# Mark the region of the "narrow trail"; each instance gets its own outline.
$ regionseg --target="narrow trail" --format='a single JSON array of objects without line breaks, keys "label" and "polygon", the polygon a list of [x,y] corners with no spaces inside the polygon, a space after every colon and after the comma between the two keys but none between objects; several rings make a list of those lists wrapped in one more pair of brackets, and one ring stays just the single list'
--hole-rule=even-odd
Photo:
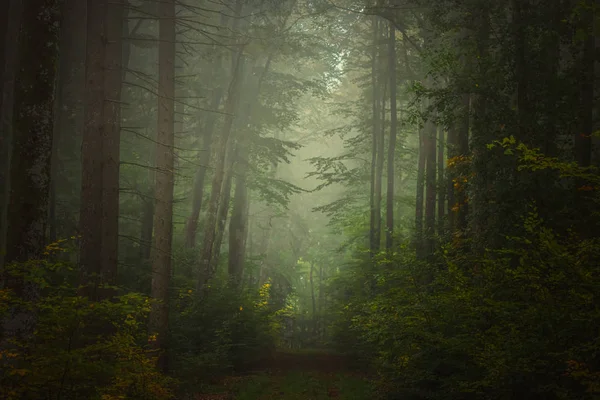
[{"label": "narrow trail", "polygon": [[368,377],[352,368],[348,358],[331,352],[311,350],[294,352],[278,351],[254,367],[252,373],[242,376],[228,377],[223,380],[213,393],[207,394],[198,394],[194,400],[266,400],[270,399],[293,400],[321,400],[334,398],[348,400],[370,400],[374,397]]}]

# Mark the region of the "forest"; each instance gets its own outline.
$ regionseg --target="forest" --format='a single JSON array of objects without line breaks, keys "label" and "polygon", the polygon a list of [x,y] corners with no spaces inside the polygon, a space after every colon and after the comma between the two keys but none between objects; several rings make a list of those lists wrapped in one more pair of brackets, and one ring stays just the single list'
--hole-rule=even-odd
[{"label": "forest", "polygon": [[600,0],[2,0],[0,6],[0,398],[10,400],[170,400],[344,399],[349,400],[600,400],[600,84]]}]

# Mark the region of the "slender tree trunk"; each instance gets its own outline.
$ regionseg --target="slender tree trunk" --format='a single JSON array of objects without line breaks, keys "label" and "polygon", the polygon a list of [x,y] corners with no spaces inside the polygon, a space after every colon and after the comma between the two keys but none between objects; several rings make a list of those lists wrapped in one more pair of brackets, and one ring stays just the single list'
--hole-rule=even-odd
[{"label": "slender tree trunk", "polygon": [[513,38],[515,45],[515,73],[517,88],[517,105],[518,127],[518,135],[519,139],[529,143],[529,127],[532,121],[531,120],[530,106],[528,98],[529,86],[526,62],[525,56],[527,40],[525,35],[526,21],[523,15],[527,0],[512,0],[513,16],[512,26],[513,34]]},{"label": "slender tree trunk", "polygon": [[382,213],[383,174],[385,155],[385,109],[386,101],[385,97],[387,93],[387,85],[383,84],[382,99],[380,106],[380,121],[377,144],[378,146],[377,152],[378,156],[377,160],[375,180],[375,237],[376,251],[379,251],[381,247]]},{"label": "slender tree trunk", "polygon": [[2,1],[0,14],[6,13],[0,17],[0,30],[0,52],[0,180],[0,274],[3,270],[6,251],[7,222],[7,214],[10,192],[10,170],[13,135],[13,114],[15,77],[17,68],[18,40],[9,40],[9,38],[18,38],[22,13],[23,1],[18,0]]},{"label": "slender tree trunk", "polygon": [[386,247],[389,251],[393,245],[394,223],[394,213],[393,215],[395,194],[394,187],[394,181],[395,177],[394,162],[397,132],[397,128],[396,73],[396,67],[397,59],[396,57],[395,28],[392,23],[389,23],[389,67],[390,89],[390,140],[388,146],[387,183],[387,200],[386,205],[387,209],[386,216]]},{"label": "slender tree trunk", "polygon": [[[152,306],[149,318],[149,332],[157,334],[154,347],[164,351],[167,347],[168,333],[168,323],[169,289],[171,274],[172,235],[173,225],[174,155],[174,124],[175,110],[174,106],[175,90],[175,43],[176,39],[175,6],[175,0],[164,0],[159,5],[159,90],[157,132],[156,163],[157,169],[156,180],[154,226],[155,231],[152,250],[152,279],[151,296],[159,302]],[[167,360],[165,352],[159,356],[158,365],[163,371],[167,371]]]},{"label": "slender tree trunk", "polygon": [[[454,210],[456,201],[453,178],[454,180],[455,178],[454,170],[448,166],[446,173],[446,181],[447,189],[446,187],[447,208],[448,212],[447,216],[448,220],[448,232],[451,236],[454,234],[456,225],[456,214]],[[456,136],[456,123],[449,128],[447,138],[447,144],[448,160],[452,160],[457,155]]]},{"label": "slender tree trunk", "polygon": [[415,222],[415,246],[417,258],[419,259],[423,258],[424,243],[423,238],[423,221],[424,211],[423,207],[424,203],[425,175],[426,151],[426,140],[425,138],[426,132],[425,128],[421,128],[418,133],[419,137],[418,160],[417,172],[416,195]]},{"label": "slender tree trunk", "polygon": [[140,234],[140,259],[150,261],[151,255],[153,231],[154,227],[155,196],[156,186],[156,145],[154,148],[148,155],[150,158],[155,160],[148,166],[148,184],[147,197],[142,199],[142,210]]},{"label": "slender tree trunk", "polygon": [[119,175],[120,151],[120,106],[122,70],[122,48],[121,36],[124,7],[123,1],[88,0],[87,6],[88,14],[86,61],[86,87],[84,132],[82,139],[82,183],[80,225],[81,239],[80,259],[82,276],[82,287],[79,293],[95,300],[107,298],[113,295],[113,290],[99,287],[99,285],[116,283],[118,256]]},{"label": "slender tree trunk", "polygon": [[[457,153],[461,160],[466,160],[470,153],[469,147],[470,113],[470,94],[466,94],[462,96],[462,103],[460,109],[460,120],[458,130],[456,134]],[[457,204],[454,206],[458,208],[456,218],[456,229],[464,234],[467,228],[467,219],[469,206],[467,202],[466,191],[462,189],[456,192]],[[465,170],[464,165],[459,165],[459,169]],[[454,177],[459,177],[455,173]]]},{"label": "slender tree trunk", "polygon": [[[53,110],[55,70],[58,53],[59,0],[28,0],[23,5],[23,10],[17,57],[19,67],[16,74],[16,80],[19,84],[15,86],[13,118],[14,136],[10,172],[11,187],[8,208],[8,232],[5,261],[9,263],[40,259],[45,250],[49,199],[51,158],[53,123]],[[33,334],[34,316],[27,310],[17,314],[11,315],[6,319],[3,327],[5,334],[9,337],[16,335],[29,335]],[[33,285],[24,283],[21,278],[14,276],[4,276],[4,287],[12,290],[19,296],[30,301],[35,299],[37,291]]]},{"label": "slender tree trunk", "polygon": [[[83,128],[83,103],[85,78],[86,19],[81,16],[86,16],[87,6],[85,1],[77,0],[65,0],[62,5],[62,16],[60,40],[60,55],[56,93],[51,187],[49,221],[50,240],[55,241],[58,236],[72,236],[76,231],[76,225],[70,225],[77,221],[75,215],[68,215],[75,210],[79,210],[79,200],[80,186],[79,182],[81,177],[80,164],[81,132]],[[59,203],[63,203],[62,212],[58,209]]]},{"label": "slender tree trunk", "polygon": [[245,174],[241,173],[236,178],[236,184],[234,197],[233,212],[230,223],[229,230],[229,266],[228,270],[230,279],[235,287],[239,287],[243,274],[246,255],[246,242],[248,230],[248,192]]},{"label": "slender tree trunk", "polygon": [[[594,26],[596,19],[595,11],[597,6],[591,2],[584,2],[587,6],[581,17],[581,22],[585,35],[581,52],[581,58],[579,74],[579,130],[575,135],[574,141],[575,159],[578,165],[582,167],[587,167],[591,166],[592,146],[592,135],[594,131],[594,94],[596,47]],[[589,237],[593,228],[586,220],[586,211],[595,207],[595,203],[591,201],[589,193],[579,189],[587,183],[582,178],[575,181],[575,197],[579,211],[577,218],[580,222],[577,230],[583,238]]]},{"label": "slender tree trunk", "polygon": [[[12,1],[11,0],[5,1],[0,4],[0,77],[3,77],[5,69],[7,56],[8,34],[8,30],[9,14],[11,6]],[[3,93],[4,78],[0,81],[0,93]],[[0,96],[0,110],[2,110],[3,100],[3,96]]]},{"label": "slender tree trunk", "polygon": [[[151,265],[151,256],[155,201],[155,195],[156,185],[155,181],[156,171],[156,146],[153,144],[148,151],[147,156],[147,182],[137,189],[144,195],[141,198],[141,215],[140,236],[139,259]],[[127,40],[123,46],[123,67],[122,76],[124,81],[130,68],[133,45],[131,40]],[[138,20],[130,32],[128,20],[126,18],[123,22],[123,34],[128,38],[133,37],[141,27],[144,20]],[[157,7],[159,3],[144,3],[144,10],[145,12],[159,20]],[[155,142],[156,138],[155,130],[146,129],[146,136],[150,138]]]},{"label": "slender tree trunk", "polygon": [[[248,214],[249,204],[247,182],[247,172],[250,166],[248,147],[248,137],[245,135],[238,138],[238,142],[236,146],[236,167],[237,171],[236,182],[232,214],[229,227],[229,258],[228,271],[231,283],[238,288],[241,284],[244,270],[246,255],[246,243],[248,232]],[[264,80],[270,69],[273,53],[272,51],[267,58],[254,90],[254,94],[247,102],[244,114],[239,125],[242,131],[251,123],[254,111],[254,107],[258,102]],[[283,27],[287,20],[286,16]]]},{"label": "slender tree trunk", "polygon": [[[469,209],[473,209],[473,218],[469,218],[470,250],[475,254],[482,255],[487,245],[493,247],[499,244],[498,240],[499,236],[491,233],[497,232],[495,224],[498,220],[490,206],[493,202],[495,173],[490,164],[486,145],[494,138],[489,129],[488,104],[488,97],[481,93],[475,93],[471,100],[473,109],[472,120],[471,150],[472,154],[471,169],[474,175],[469,186],[469,199],[464,198],[469,204]],[[474,13],[475,39],[478,56],[482,59],[487,59],[490,43],[490,16],[487,9],[481,8]],[[481,82],[478,90],[483,92],[488,84],[488,71],[486,63],[477,63],[477,69],[476,73]]]},{"label": "slender tree trunk", "polygon": [[311,293],[312,315],[312,331],[313,337],[315,336],[316,332],[317,323],[316,300],[315,294],[314,281],[313,277],[314,265],[312,261],[310,264],[309,280]]},{"label": "slender tree trunk", "polygon": [[595,38],[593,29],[594,23],[594,12],[592,12],[593,6],[589,10],[586,9],[581,18],[585,36],[581,53],[581,59],[579,75],[580,94],[579,117],[580,130],[575,135],[575,159],[579,166],[586,167],[590,166],[591,160],[591,148],[593,128],[594,92],[595,42]]},{"label": "slender tree trunk", "polygon": [[80,210],[79,231],[81,236],[80,243],[80,269],[82,286],[78,294],[98,300],[97,287],[102,263],[99,255],[102,251],[102,224],[103,220],[102,201],[102,190],[103,176],[102,172],[103,130],[103,104],[105,100],[104,85],[104,74],[105,48],[104,39],[106,24],[107,0],[87,0],[86,71],[84,127],[82,136],[81,201],[82,206]]},{"label": "slender tree trunk", "polygon": [[377,42],[379,37],[378,16],[372,16],[373,41],[371,60],[372,100],[372,150],[371,165],[370,188],[370,245],[371,255],[374,255],[379,249],[376,238],[377,219],[376,192],[376,177],[379,143],[380,97],[379,91],[378,66],[378,59]]},{"label": "slender tree trunk", "polygon": [[426,139],[426,172],[425,183],[426,187],[425,204],[425,241],[426,245],[425,256],[429,257],[433,254],[434,248],[435,226],[436,196],[436,128],[431,118],[426,123],[425,131]]},{"label": "slender tree trunk", "polygon": [[324,272],[323,267],[321,264],[319,267],[319,286],[318,305],[319,327],[320,338],[324,340],[324,332],[325,330],[323,322],[323,316],[322,312],[324,299],[324,289],[323,285],[324,279]]},{"label": "slender tree trunk", "polygon": [[[193,248],[196,244],[196,236],[199,216],[202,206],[205,182],[208,166],[211,159],[212,147],[217,116],[214,112],[207,116],[204,128],[203,145],[202,152],[199,158],[199,165],[194,182],[192,197],[192,211],[186,223],[185,235],[185,244],[187,248]],[[221,103],[224,91],[222,86],[220,85],[214,90],[211,101],[211,109],[216,111]],[[215,63],[216,67],[213,71],[214,78],[220,77],[219,71],[222,69],[222,56],[219,55]],[[226,14],[222,14],[221,19],[221,26],[227,26],[227,21]]]},{"label": "slender tree trunk", "polygon": [[[234,171],[235,155],[231,155],[228,164],[228,168],[225,174],[225,181],[222,188],[221,199],[218,211],[217,226],[215,242],[213,252],[211,269],[216,270],[219,264],[221,252],[221,248],[225,231],[226,225],[231,203],[231,195]],[[230,148],[228,152],[234,150]]]},{"label": "slender tree trunk", "polygon": [[234,114],[237,109],[239,90],[241,84],[244,59],[241,48],[237,55],[225,107],[226,116],[223,128],[215,154],[222,155],[217,157],[215,171],[213,177],[211,192],[208,208],[203,241],[203,245],[200,257],[200,276],[198,281],[198,285],[199,292],[203,290],[206,284],[212,277],[215,271],[211,269],[212,261],[213,249],[215,242],[217,215],[218,207],[221,200],[220,192],[225,173],[225,154],[226,154],[234,120]]},{"label": "slender tree trunk", "polygon": [[[105,75],[104,88],[105,93],[104,110],[103,142],[102,189],[102,212],[103,216],[102,233],[101,271],[105,282],[115,285],[117,278],[118,254],[119,210],[119,176],[120,154],[121,105],[122,69],[122,27],[124,15],[124,0],[108,0],[106,31]],[[108,297],[114,293],[109,289],[104,297]]]},{"label": "slender tree trunk", "polygon": [[445,182],[444,175],[444,161],[445,163],[444,150],[445,145],[444,136],[444,131],[441,126],[438,129],[438,158],[437,162],[438,172],[438,215],[437,232],[440,237],[443,235],[444,231],[445,205],[446,207],[446,192],[443,186]]}]

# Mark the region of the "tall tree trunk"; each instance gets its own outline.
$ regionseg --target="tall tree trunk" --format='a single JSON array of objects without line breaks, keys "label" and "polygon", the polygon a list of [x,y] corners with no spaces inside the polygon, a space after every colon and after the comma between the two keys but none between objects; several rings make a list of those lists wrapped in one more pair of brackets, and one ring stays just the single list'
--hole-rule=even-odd
[{"label": "tall tree trunk", "polygon": [[10,191],[10,161],[12,151],[14,96],[15,75],[17,68],[18,40],[9,40],[9,38],[18,38],[22,13],[23,2],[19,0],[2,1],[0,13],[6,13],[0,17],[6,19],[0,22],[0,29],[6,29],[0,33],[0,48],[0,166],[0,275],[3,270],[6,251],[7,219],[7,213]]},{"label": "tall tree trunk", "polygon": [[[86,16],[87,6],[86,1],[76,0],[65,0],[62,5],[62,16],[60,40],[60,55],[56,93],[51,187],[49,221],[49,235],[51,241],[55,241],[58,236],[71,236],[76,230],[76,216],[68,214],[79,209],[80,177],[81,179],[80,164],[81,132],[83,128],[83,103],[85,78],[86,19],[81,16]],[[62,210],[58,210],[59,204],[63,204]]]},{"label": "tall tree trunk", "polygon": [[382,215],[383,181],[383,176],[385,156],[385,112],[387,88],[387,84],[384,84],[382,88],[382,99],[380,103],[380,120],[377,144],[377,159],[375,179],[375,233],[374,237],[375,245],[375,250],[379,251],[381,247]]},{"label": "tall tree trunk", "polygon": [[[24,2],[17,58],[19,67],[16,74],[16,80],[19,84],[15,86],[13,123],[14,133],[10,172],[11,187],[8,208],[8,233],[6,248],[6,263],[41,259],[45,249],[49,199],[53,119],[53,110],[55,70],[58,53],[59,0],[29,0]],[[7,336],[32,334],[34,320],[31,312],[26,311],[7,317],[3,328]],[[17,295],[28,300],[35,300],[36,288],[29,284],[25,285],[21,278],[14,276],[5,276],[4,287],[14,290]]]},{"label": "tall tree trunk", "polygon": [[394,223],[394,197],[395,199],[394,183],[395,175],[394,164],[397,130],[397,103],[396,98],[397,94],[396,81],[396,67],[397,59],[396,57],[395,28],[393,24],[389,22],[389,71],[390,93],[390,140],[388,146],[387,180],[386,225],[386,247],[389,251],[393,245]]},{"label": "tall tree trunk", "polygon": [[[225,174],[225,181],[222,188],[221,199],[218,211],[217,226],[215,242],[213,249],[212,264],[210,267],[215,271],[220,261],[221,249],[228,216],[230,208],[232,187],[234,170],[235,155],[228,155],[229,160],[227,170]],[[233,151],[230,147],[229,152]]]},{"label": "tall tree trunk", "polygon": [[376,238],[376,229],[378,222],[376,200],[376,184],[379,134],[380,106],[379,81],[378,76],[378,57],[377,44],[379,37],[378,17],[373,15],[372,20],[373,37],[372,42],[373,42],[371,58],[372,104],[372,150],[371,165],[370,188],[370,245],[371,255],[374,255],[379,249]]},{"label": "tall tree trunk", "polygon": [[322,312],[324,297],[324,290],[323,286],[324,278],[324,273],[322,263],[319,266],[319,283],[318,306],[318,317],[319,315],[318,324],[318,328],[320,336],[320,340],[324,338],[324,331],[323,316]]},{"label": "tall tree trunk", "polygon": [[[207,117],[204,127],[202,152],[199,158],[199,165],[194,182],[192,193],[192,210],[190,216],[186,222],[185,235],[185,244],[187,248],[193,248],[196,244],[196,235],[199,216],[202,206],[207,169],[211,159],[212,148],[215,126],[217,119],[216,113],[210,113]],[[220,85],[214,89],[212,96],[210,108],[215,111],[219,108],[224,92],[223,87]],[[219,73],[222,68],[222,56],[219,55],[215,63],[216,68],[213,69],[214,78],[222,76]],[[221,19],[221,26],[227,26],[227,21],[226,14],[222,14]]]},{"label": "tall tree trunk", "polygon": [[435,226],[436,196],[436,127],[430,116],[425,125],[426,149],[426,169],[425,184],[426,188],[425,203],[425,257],[429,257],[433,254],[434,248]]},{"label": "tall tree trunk", "polygon": [[[596,19],[595,11],[598,6],[592,1],[583,2],[587,6],[583,11],[581,17],[581,24],[585,35],[581,52],[581,57],[579,75],[579,130],[575,135],[574,141],[575,159],[578,165],[582,167],[587,167],[591,166],[592,144],[592,135],[594,131],[594,94],[596,47],[594,26]],[[579,189],[587,183],[584,179],[578,179],[575,183],[576,188],[575,197],[578,204],[576,208],[580,211],[576,217],[579,222],[577,229],[582,238],[589,237],[594,227],[586,221],[587,210],[594,208],[595,204],[591,200],[589,193]]]},{"label": "tall tree trunk", "polygon": [[316,301],[314,284],[313,273],[314,269],[314,265],[312,261],[311,260],[310,265],[309,279],[311,295],[312,313],[312,334],[314,338],[316,331],[317,322]]},{"label": "tall tree trunk", "polygon": [[423,126],[418,133],[419,137],[418,160],[417,171],[416,194],[415,221],[415,247],[417,258],[419,259],[423,258],[424,247],[423,245],[424,241],[423,232],[424,201],[425,179],[425,169],[427,149],[426,144],[426,130]]},{"label": "tall tree trunk", "polygon": [[[454,169],[451,168],[448,162],[448,167],[446,173],[446,193],[447,205],[448,233],[453,236],[456,226],[456,213],[454,210],[456,199],[453,179],[455,179]],[[451,160],[458,155],[457,148],[457,140],[456,136],[457,132],[457,126],[456,122],[448,129],[447,140],[447,148],[448,160]]]},{"label": "tall tree trunk", "polygon": [[156,184],[156,145],[148,156],[155,161],[148,166],[148,185],[147,196],[142,199],[142,206],[140,234],[140,259],[150,261],[151,257],[152,241],[154,225],[155,198]]},{"label": "tall tree trunk", "polygon": [[[459,122],[458,129],[456,133],[456,139],[457,153],[461,160],[459,164],[458,168],[464,171],[465,167],[464,162],[470,153],[469,144],[470,116],[470,94],[463,94],[461,100]],[[455,192],[457,204],[452,207],[457,207],[456,224],[457,230],[464,234],[467,228],[467,219],[469,207],[467,201],[467,194],[464,188]],[[455,174],[454,177],[457,178],[459,174]]]},{"label": "tall tree trunk", "polygon": [[[240,286],[243,274],[246,255],[246,243],[248,228],[248,192],[245,173],[241,171],[236,177],[236,183],[233,206],[233,211],[229,227],[229,266],[228,270],[230,279],[235,288]],[[242,159],[242,162],[247,163],[247,159]]]},{"label": "tall tree trunk", "polygon": [[80,262],[81,282],[84,286],[80,290],[80,294],[95,299],[98,275],[101,271],[101,263],[99,254],[102,250],[102,192],[103,106],[105,100],[104,87],[104,70],[105,48],[103,40],[106,20],[105,16],[107,4],[106,0],[87,0],[86,73],[84,127],[82,138],[82,172],[81,205],[79,222],[80,242]]},{"label": "tall tree trunk", "polygon": [[581,53],[581,60],[579,74],[580,95],[579,116],[580,129],[575,135],[575,159],[579,166],[586,167],[590,166],[591,158],[591,144],[593,129],[594,89],[595,45],[595,38],[593,29],[594,25],[594,5],[589,4],[590,8],[584,10],[581,17],[585,36]]},{"label": "tall tree trunk", "polygon": [[444,232],[444,225],[445,211],[446,201],[445,197],[447,192],[443,186],[445,182],[444,175],[444,164],[445,160],[444,153],[445,142],[444,137],[444,131],[440,126],[438,129],[438,158],[437,162],[438,172],[438,216],[437,231],[439,236],[442,236]]},{"label": "tall tree trunk", "polygon": [[[151,255],[154,215],[156,182],[155,184],[156,168],[156,147],[153,143],[147,154],[147,182],[141,187],[137,188],[141,194],[141,213],[140,236],[139,259],[151,265]],[[122,76],[124,81],[130,68],[131,60],[131,55],[133,47],[132,40],[126,40],[123,46],[123,67]],[[134,36],[142,26],[143,19],[138,20],[130,32],[128,20],[126,18],[123,22],[123,33],[126,38],[130,38]],[[149,3],[147,2],[143,4],[143,11],[159,20],[158,11],[157,7],[159,3]],[[153,142],[157,141],[155,130],[146,129],[146,136],[150,138]],[[128,9],[127,13],[131,12]]]},{"label": "tall tree trunk", "polygon": [[[238,142],[236,146],[236,167],[237,173],[232,215],[229,227],[229,257],[228,272],[231,284],[238,289],[241,284],[244,271],[246,253],[246,241],[248,233],[248,214],[249,204],[247,182],[247,172],[250,166],[248,147],[248,137],[245,135],[238,138]],[[257,82],[256,88],[252,88],[255,94],[248,99],[243,117],[239,126],[242,131],[251,123],[255,105],[259,102],[259,96],[262,90],[262,85],[266,76],[270,70],[273,53],[272,51],[267,57],[266,61]],[[283,25],[284,27],[288,18],[285,17]]]},{"label": "tall tree trunk", "polygon": [[154,237],[152,251],[152,277],[151,296],[158,301],[152,307],[149,318],[149,332],[156,334],[155,348],[162,350],[158,360],[159,369],[167,371],[167,358],[164,352],[167,346],[168,332],[168,315],[169,287],[171,275],[172,232],[174,176],[174,121],[175,111],[174,107],[175,89],[175,42],[176,38],[175,7],[175,0],[164,0],[159,5],[159,86],[156,161],[157,173],[155,178],[156,182],[154,224]]},{"label": "tall tree trunk", "polygon": [[[122,27],[124,15],[124,0],[109,0],[107,4],[107,15],[105,40],[104,89],[105,96],[103,114],[103,137],[102,150],[103,154],[102,177],[102,251],[100,255],[101,261],[101,273],[104,281],[110,284],[115,284],[117,279],[118,254],[119,210],[119,177],[120,155],[121,105],[122,70]],[[112,290],[103,290],[105,299],[113,294]]]},{"label": "tall tree trunk", "polygon": [[[494,201],[494,188],[493,184],[496,177],[488,155],[487,146],[494,138],[489,128],[489,115],[488,98],[484,91],[490,80],[487,63],[477,63],[476,75],[481,82],[478,89],[478,93],[473,94],[471,101],[473,109],[472,116],[472,127],[471,148],[472,154],[471,169],[474,175],[469,186],[469,208],[473,210],[473,217],[469,218],[470,250],[477,255],[481,255],[487,246],[493,247],[498,245],[499,235],[494,234],[498,226],[494,226],[499,220],[491,207]],[[478,56],[482,59],[487,59],[489,53],[490,39],[490,17],[488,9],[480,8],[474,14],[475,40]]]},{"label": "tall tree trunk", "polygon": [[124,6],[122,1],[88,0],[87,7],[88,12],[86,58],[86,74],[84,128],[82,139],[82,179],[80,221],[80,232],[82,236],[80,246],[81,279],[82,283],[80,294],[98,300],[110,297],[114,292],[110,289],[99,288],[104,284],[114,284],[116,279],[118,256],[119,171],[120,129],[121,60],[122,56],[121,35]]},{"label": "tall tree trunk", "polygon": [[234,114],[237,109],[239,90],[241,84],[244,59],[241,47],[236,57],[235,64],[225,106],[225,112],[227,113],[217,148],[215,149],[216,159],[216,165],[213,178],[207,214],[202,248],[200,256],[200,274],[197,287],[201,293],[206,284],[212,277],[215,271],[211,269],[213,250],[215,239],[218,207],[221,200],[220,194],[225,172],[225,155],[226,155],[234,120]]}]

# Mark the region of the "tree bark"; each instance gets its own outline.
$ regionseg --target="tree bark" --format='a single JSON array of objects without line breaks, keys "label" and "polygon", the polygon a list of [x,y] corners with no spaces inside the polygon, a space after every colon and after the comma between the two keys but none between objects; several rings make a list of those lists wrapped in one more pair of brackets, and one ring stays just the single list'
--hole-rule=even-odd
[{"label": "tree bark", "polygon": [[140,233],[140,260],[151,261],[151,254],[154,225],[155,197],[156,183],[156,145],[154,149],[148,156],[155,160],[152,164],[148,166],[148,183],[149,187],[147,191],[147,198],[142,199],[142,210]]},{"label": "tree bark", "polygon": [[[584,35],[579,72],[579,132],[575,133],[574,143],[575,159],[578,165],[582,167],[587,167],[591,166],[592,146],[592,137],[594,130],[594,95],[596,46],[594,29],[596,4],[592,2],[583,2],[588,7],[583,11],[581,24],[584,31]],[[590,237],[593,229],[592,225],[586,222],[586,211],[596,206],[591,200],[591,196],[586,192],[579,189],[587,184],[584,179],[577,179],[575,183],[575,198],[578,205],[576,209],[580,210],[577,217],[578,223],[577,230],[582,238]]]},{"label": "tree bark", "polygon": [[394,223],[394,207],[395,193],[394,189],[395,177],[394,162],[397,131],[397,105],[396,97],[397,93],[396,82],[396,63],[397,63],[395,43],[395,28],[393,24],[389,22],[389,70],[390,92],[390,140],[388,146],[387,180],[386,223],[386,247],[389,251],[393,245]]},{"label": "tree bark", "polygon": [[313,337],[315,336],[316,332],[317,322],[316,301],[313,276],[314,266],[313,262],[310,262],[310,266],[309,279],[311,295],[312,313],[312,331]]},{"label": "tree bark", "polygon": [[10,192],[10,169],[13,135],[14,87],[17,67],[18,41],[8,39],[18,37],[22,14],[23,2],[19,0],[3,1],[0,11],[3,15],[4,21],[0,21],[0,29],[5,29],[0,36],[1,43],[0,63],[0,274],[3,270],[6,251],[7,221],[7,214]]},{"label": "tree bark", "polygon": [[81,236],[80,245],[80,256],[81,280],[84,285],[89,285],[81,289],[80,294],[92,298],[96,297],[95,281],[102,270],[99,254],[102,250],[102,169],[102,144],[103,104],[105,100],[104,89],[104,66],[105,50],[103,40],[105,29],[106,0],[88,0],[86,52],[86,74],[84,128],[82,139],[82,179],[81,204],[86,206],[80,209],[79,231]]},{"label": "tree bark", "polygon": [[213,249],[215,242],[217,215],[218,208],[221,198],[220,194],[225,172],[225,158],[234,120],[234,114],[237,108],[239,93],[239,89],[241,84],[244,59],[241,47],[237,55],[231,81],[225,106],[226,117],[219,141],[218,146],[215,150],[217,155],[215,171],[213,177],[205,227],[202,250],[200,256],[200,275],[197,286],[201,294],[207,282],[211,279],[215,272],[212,268],[212,263]]},{"label": "tree bark", "polygon": [[590,167],[591,159],[593,124],[594,94],[595,38],[593,29],[594,25],[594,15],[593,6],[584,11],[582,17],[582,24],[585,31],[585,36],[581,52],[581,59],[579,75],[580,95],[579,118],[580,130],[575,135],[575,159],[578,164],[583,167]]},{"label": "tree bark", "polygon": [[[105,96],[103,114],[103,130],[102,203],[102,234],[101,273],[105,282],[115,285],[117,278],[118,255],[119,187],[120,143],[122,68],[122,26],[124,15],[124,0],[108,0],[106,31],[105,37],[106,43],[104,85]],[[109,297],[114,292],[109,289],[103,297]]]},{"label": "tree bark", "polygon": [[[223,185],[221,196],[222,200],[219,205],[217,223],[217,229],[214,248],[213,251],[213,258],[211,268],[216,270],[220,260],[221,248],[225,231],[228,216],[230,208],[232,187],[234,170],[235,154],[227,157],[231,160],[227,163],[229,165],[225,174],[225,181]],[[233,149],[229,149],[230,152]]]},{"label": "tree bark", "polygon": [[376,184],[379,134],[380,104],[378,69],[378,53],[376,44],[378,40],[378,17],[372,16],[373,41],[371,60],[372,110],[372,151],[371,164],[370,187],[370,244],[371,256],[377,252],[379,247],[376,238],[376,231],[378,216],[377,218],[376,193]]},{"label": "tree bark", "polygon": [[[236,167],[237,173],[232,215],[229,227],[229,258],[228,271],[230,282],[235,288],[239,288],[241,284],[244,271],[246,254],[246,241],[248,234],[248,216],[249,203],[247,183],[247,174],[250,164],[248,149],[248,137],[244,135],[238,138],[238,142],[236,146]],[[263,68],[255,88],[252,88],[254,94],[248,100],[239,126],[242,131],[251,123],[254,110],[254,106],[258,103],[264,80],[270,69],[273,55],[273,51],[268,55]],[[284,20],[283,27],[287,21],[287,16]]]},{"label": "tree bark", "polygon": [[[8,232],[5,262],[9,263],[40,259],[45,251],[49,198],[52,139],[55,68],[58,55],[59,15],[59,0],[29,0],[23,3],[21,28],[18,37],[18,67],[15,80],[20,84],[15,85],[13,119],[14,135],[10,171],[11,184],[8,208]],[[35,316],[28,310],[14,312],[4,321],[3,330],[7,337],[32,335]],[[13,290],[17,296],[29,301],[35,300],[38,291],[33,284],[23,282],[23,278],[4,274],[4,287]]]},{"label": "tree bark", "polygon": [[[460,113],[458,130],[456,134],[456,138],[458,150],[458,156],[465,160],[470,155],[469,151],[470,109],[470,94],[464,94],[461,99]],[[456,192],[457,205],[456,226],[457,230],[463,233],[467,230],[467,219],[469,207],[467,201],[466,192],[464,189]],[[465,169],[462,165],[458,168]],[[456,178],[459,175],[455,175]]]},{"label": "tree bark", "polygon": [[157,302],[152,307],[149,318],[149,332],[156,334],[156,339],[153,343],[155,348],[162,350],[158,360],[158,365],[160,369],[166,372],[167,368],[167,358],[164,352],[167,346],[168,334],[168,315],[169,289],[171,274],[172,250],[174,170],[174,130],[175,110],[174,106],[175,92],[175,43],[176,37],[175,0],[165,0],[158,5],[159,15],[159,88],[156,157],[156,188],[155,192],[154,235],[151,257],[152,261],[152,278],[151,295]]},{"label": "tree bark", "polygon": [[424,253],[425,257],[429,257],[433,254],[434,248],[435,226],[436,196],[436,126],[430,117],[425,126],[426,148],[426,170],[425,183],[426,187],[425,204],[425,243],[426,245]]},{"label": "tree bark", "polygon": [[[192,194],[192,210],[190,216],[186,222],[185,235],[185,244],[187,248],[193,248],[196,244],[196,235],[199,216],[202,206],[205,182],[208,167],[211,157],[215,126],[217,119],[216,113],[211,113],[207,118],[204,126],[203,147],[202,152],[199,158],[199,165],[194,182]],[[221,103],[224,90],[220,84],[214,91],[211,101],[210,109],[216,111]],[[215,64],[216,68],[213,71],[213,79],[221,75],[218,72],[222,69],[222,57],[218,56]],[[221,15],[221,26],[227,26],[227,18],[225,14]]]},{"label": "tree bark", "polygon": [[85,80],[86,19],[87,5],[85,1],[76,0],[65,0],[62,5],[62,15],[60,41],[60,55],[56,93],[51,186],[49,228],[50,241],[54,241],[59,237],[72,236],[76,231],[76,216],[73,212],[79,210],[79,200],[81,172],[80,165],[81,132],[83,128],[83,103]]},{"label": "tree bark", "polygon": [[50,168],[51,158],[55,65],[57,57],[58,31],[58,0],[30,0],[25,3],[19,37],[18,69],[16,79],[19,84],[15,86],[13,123],[14,133],[13,153],[11,159],[11,183],[8,219],[9,233],[7,243],[6,262],[22,262],[40,257],[45,249],[47,216],[50,182]]},{"label": "tree bark", "polygon": [[421,128],[418,133],[419,137],[418,160],[417,171],[416,194],[415,221],[415,247],[417,258],[419,259],[423,258],[424,243],[423,238],[424,195],[425,181],[426,145],[426,141],[425,137],[426,133],[425,128]]},{"label": "tree bark", "polygon": [[121,40],[122,22],[124,8],[123,1],[88,0],[87,40],[86,53],[86,74],[84,128],[82,140],[82,174],[80,224],[80,258],[82,287],[79,293],[96,301],[110,297],[114,292],[110,289],[102,289],[100,285],[116,283],[118,252],[119,174],[120,130],[120,110],[122,46]]},{"label": "tree bark", "polygon": [[446,193],[445,189],[442,185],[445,183],[444,174],[444,164],[445,160],[444,153],[445,142],[444,137],[444,131],[440,126],[438,129],[438,158],[437,162],[438,172],[438,212],[437,231],[439,236],[442,236],[444,232],[444,217],[445,219]]},{"label": "tree bark", "polygon": [[[453,210],[455,206],[456,200],[453,180],[455,176],[451,168],[447,168],[446,175],[446,192],[447,206],[448,232],[450,235],[454,235],[456,224],[456,214]],[[453,122],[453,125],[449,128],[447,136],[447,145],[448,161],[457,156],[456,136],[457,130],[457,124]]]},{"label": "tree bark", "polygon": [[[246,174],[241,171],[236,178],[236,182],[233,206],[233,211],[229,227],[229,263],[228,270],[230,279],[234,287],[239,287],[242,279],[246,254],[246,242],[248,230],[248,192],[246,180]],[[243,166],[240,170],[246,170]],[[243,163],[248,161],[242,159]]]}]

